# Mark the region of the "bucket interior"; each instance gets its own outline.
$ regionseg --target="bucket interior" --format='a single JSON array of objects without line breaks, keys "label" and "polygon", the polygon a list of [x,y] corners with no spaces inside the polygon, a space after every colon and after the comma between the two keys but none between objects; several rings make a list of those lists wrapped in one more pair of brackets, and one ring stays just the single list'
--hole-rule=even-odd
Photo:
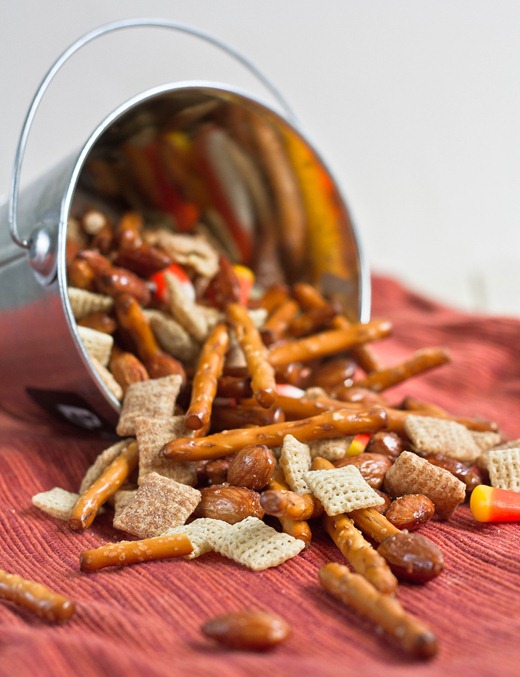
[{"label": "bucket interior", "polygon": [[143,214],[148,226],[166,225],[175,232],[207,234],[233,263],[241,263],[253,269],[259,287],[306,280],[338,302],[351,321],[368,320],[369,291],[361,256],[359,242],[345,203],[332,176],[317,153],[295,127],[273,111],[246,95],[214,86],[172,86],[163,91],[143,95],[139,101],[130,105],[96,136],[81,168],[70,208],[70,216],[78,218],[89,208],[101,208],[116,222],[124,211],[136,210]]},{"label": "bucket interior", "polygon": [[[256,290],[264,290],[272,286],[307,281],[338,306],[352,322],[369,320],[370,287],[357,236],[345,203],[334,180],[319,155],[293,124],[250,96],[217,85],[201,83],[179,83],[149,91],[120,107],[96,129],[79,155],[62,209],[62,223],[69,227],[60,229],[60,255],[68,256],[71,228],[91,210],[104,212],[114,229],[126,212],[140,213],[148,232],[165,229],[174,233],[203,236],[232,264],[243,264],[254,272]],[[96,401],[105,400],[114,415],[119,411],[119,401],[106,385],[79,336],[67,297],[68,277],[67,266],[58,266],[58,281],[67,310],[71,332],[97,390]]]}]

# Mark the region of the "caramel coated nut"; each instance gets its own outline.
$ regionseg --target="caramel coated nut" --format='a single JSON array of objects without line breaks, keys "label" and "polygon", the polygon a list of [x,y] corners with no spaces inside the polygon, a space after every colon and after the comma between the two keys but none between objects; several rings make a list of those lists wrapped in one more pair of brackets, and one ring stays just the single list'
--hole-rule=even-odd
[{"label": "caramel coated nut", "polygon": [[438,547],[430,541],[419,534],[399,532],[383,540],[377,549],[378,553],[386,560],[392,571],[398,579],[417,583],[424,583],[439,575],[444,570],[444,562],[442,554]]},{"label": "caramel coated nut", "polygon": [[287,622],[280,617],[272,613],[256,611],[241,611],[218,616],[205,622],[202,627],[203,634],[227,647],[235,649],[263,651],[274,647],[288,638],[291,633],[291,629]]},{"label": "caramel coated nut", "polygon": [[194,513],[194,517],[200,517],[216,519],[224,521],[230,524],[234,524],[241,521],[247,517],[252,516],[262,519],[264,511],[260,503],[260,497],[258,493],[244,487],[238,487],[225,484],[221,485],[215,485],[201,489],[201,499]]},{"label": "caramel coated nut", "polygon": [[380,454],[364,452],[356,456],[346,458],[336,463],[336,467],[343,467],[347,465],[352,465],[356,466],[367,483],[374,489],[379,489],[382,485],[385,474],[392,464],[392,461],[386,456]]},{"label": "caramel coated nut", "polygon": [[435,505],[429,498],[422,494],[409,494],[395,499],[385,513],[386,518],[396,527],[403,530],[413,531],[432,518],[435,512]]},{"label": "caramel coated nut", "polygon": [[393,460],[405,449],[402,438],[395,432],[380,431],[373,434],[370,439],[365,450],[365,453],[375,453],[387,456]]},{"label": "caramel coated nut", "polygon": [[429,462],[450,472],[466,485],[466,495],[469,496],[475,487],[483,483],[483,475],[475,465],[469,466],[462,462],[443,454],[433,454],[425,457]]},{"label": "caramel coated nut", "polygon": [[261,444],[246,446],[234,456],[229,466],[227,477],[228,482],[233,485],[245,487],[257,491],[265,487],[272,478],[275,470],[276,460],[271,450],[266,446]]}]

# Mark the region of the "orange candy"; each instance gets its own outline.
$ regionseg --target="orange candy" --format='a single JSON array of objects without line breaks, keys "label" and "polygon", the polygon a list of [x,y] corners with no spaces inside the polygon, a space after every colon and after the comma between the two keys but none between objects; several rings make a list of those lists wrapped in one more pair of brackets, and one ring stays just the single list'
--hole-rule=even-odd
[{"label": "orange candy", "polygon": [[472,492],[470,500],[470,508],[473,515],[476,520],[482,522],[509,522],[520,521],[520,492],[512,491],[493,487],[485,485],[478,485]]}]

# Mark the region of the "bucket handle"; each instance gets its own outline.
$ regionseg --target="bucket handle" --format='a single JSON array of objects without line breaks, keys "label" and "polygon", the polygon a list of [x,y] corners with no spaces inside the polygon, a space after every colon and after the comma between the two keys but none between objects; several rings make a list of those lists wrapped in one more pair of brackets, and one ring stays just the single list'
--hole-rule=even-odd
[{"label": "bucket handle", "polygon": [[24,249],[31,250],[32,240],[20,236],[18,228],[18,203],[22,164],[29,134],[33,120],[43,97],[48,87],[58,72],[74,53],[90,42],[109,33],[128,28],[145,27],[155,27],[171,29],[201,39],[218,48],[237,60],[243,66],[265,87],[284,110],[290,120],[295,122],[295,116],[291,108],[277,89],[271,82],[250,60],[223,41],[210,34],[189,25],[159,18],[137,18],[135,19],[126,19],[105,24],[83,35],[73,43],[58,57],[41,82],[34,96],[25,118],[16,151],[12,177],[8,199],[8,220],[10,236],[14,243]]}]

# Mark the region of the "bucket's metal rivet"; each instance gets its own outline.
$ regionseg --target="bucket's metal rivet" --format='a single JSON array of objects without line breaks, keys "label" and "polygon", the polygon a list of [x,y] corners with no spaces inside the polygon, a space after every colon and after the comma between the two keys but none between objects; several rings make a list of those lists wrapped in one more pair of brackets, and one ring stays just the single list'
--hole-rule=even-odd
[{"label": "bucket's metal rivet", "polygon": [[35,273],[36,277],[41,284],[46,285],[50,284],[56,277],[57,243],[56,233],[57,231],[57,225],[45,223],[36,228],[33,232],[30,239],[29,256],[29,262]]}]

